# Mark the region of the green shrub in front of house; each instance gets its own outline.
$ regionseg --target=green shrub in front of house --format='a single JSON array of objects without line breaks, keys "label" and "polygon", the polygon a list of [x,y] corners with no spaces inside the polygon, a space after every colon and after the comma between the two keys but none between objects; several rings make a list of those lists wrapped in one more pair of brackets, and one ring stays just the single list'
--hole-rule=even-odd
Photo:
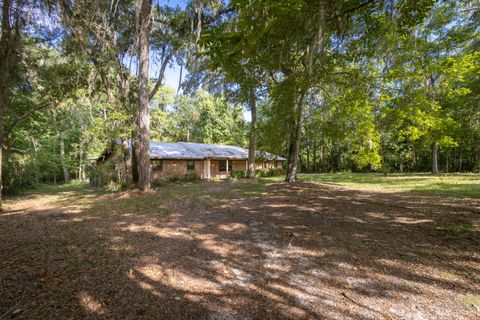
[{"label": "green shrub in front of house", "polygon": [[269,169],[257,169],[255,173],[256,177],[271,177],[276,176],[283,175],[285,172],[283,168],[271,168]]},{"label": "green shrub in front of house", "polygon": [[200,180],[202,178],[196,173],[188,173],[188,174],[183,177],[182,177],[181,181],[188,182],[192,182]]},{"label": "green shrub in front of house", "polygon": [[[285,172],[283,168],[272,168],[270,169],[257,169],[255,172],[255,177],[271,177],[276,176],[283,175]],[[247,178],[246,177],[246,173],[245,169],[240,171],[231,171],[230,174],[230,178],[235,179]]]},{"label": "green shrub in front of house", "polygon": [[200,180],[200,176],[196,173],[189,173],[183,176],[174,175],[169,177],[168,180],[170,182],[193,182],[199,180]]},{"label": "green shrub in front of house", "polygon": [[246,171],[244,170],[241,170],[237,171],[231,171],[230,174],[230,178],[234,179],[238,179],[245,178],[246,176]]}]

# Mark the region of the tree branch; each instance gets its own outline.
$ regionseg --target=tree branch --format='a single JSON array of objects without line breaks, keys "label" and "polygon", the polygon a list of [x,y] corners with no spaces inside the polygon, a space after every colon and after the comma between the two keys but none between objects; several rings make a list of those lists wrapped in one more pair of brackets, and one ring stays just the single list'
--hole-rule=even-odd
[{"label": "tree branch", "polygon": [[30,110],[17,118],[5,131],[5,136],[7,137],[16,126],[34,113],[40,110],[48,107],[53,104],[52,103],[52,102],[47,102],[45,103],[40,105]]},{"label": "tree branch", "polygon": [[178,49],[172,49],[172,50],[165,58],[162,63],[162,64],[158,77],[157,81],[154,87],[150,93],[149,95],[149,99],[153,99],[153,98],[159,89],[162,83],[166,69],[167,66],[169,62],[174,55],[177,50]]},{"label": "tree branch", "polygon": [[221,15],[233,12],[235,8],[231,7],[222,7],[224,8],[220,8],[214,15],[210,16],[206,16],[203,22],[206,25],[208,25],[212,23],[220,17]]},{"label": "tree branch", "polygon": [[377,0],[368,0],[356,6],[345,11],[334,16],[329,18],[328,20],[333,20],[347,14],[355,11],[365,6],[366,6],[371,3],[375,2]]}]

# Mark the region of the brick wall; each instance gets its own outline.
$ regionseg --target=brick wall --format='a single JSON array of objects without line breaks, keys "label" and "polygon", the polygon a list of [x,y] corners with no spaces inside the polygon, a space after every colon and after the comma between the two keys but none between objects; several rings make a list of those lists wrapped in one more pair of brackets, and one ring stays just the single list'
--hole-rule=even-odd
[{"label": "brick wall", "polygon": [[[177,177],[181,178],[187,176],[188,174],[195,173],[202,179],[204,175],[204,160],[195,160],[195,170],[189,171],[187,169],[187,160],[168,160],[164,159],[162,162],[162,170],[151,170],[151,180],[166,180],[172,177]],[[126,163],[119,157],[113,157],[98,167],[98,169],[101,184],[105,184],[111,181],[117,181],[122,179],[126,179],[131,183],[131,162],[129,158]],[[210,160],[211,166],[210,172],[211,178],[226,179],[228,176],[226,171],[222,172],[219,171],[219,160]],[[265,162],[256,162],[256,169],[269,168],[282,168],[282,161],[265,161]],[[247,160],[229,160],[231,163],[231,171],[245,171]]]},{"label": "brick wall", "polygon": [[195,170],[190,170],[192,171],[187,170],[187,160],[168,160],[164,159],[162,162],[162,170],[157,170],[151,169],[151,181],[158,180],[165,180],[172,177],[180,177],[178,178],[184,177],[190,174],[195,173],[201,178],[203,177],[203,160],[195,160]]},{"label": "brick wall", "polygon": [[232,163],[232,171],[245,171],[246,169],[246,165],[247,161],[245,160],[233,160]]}]

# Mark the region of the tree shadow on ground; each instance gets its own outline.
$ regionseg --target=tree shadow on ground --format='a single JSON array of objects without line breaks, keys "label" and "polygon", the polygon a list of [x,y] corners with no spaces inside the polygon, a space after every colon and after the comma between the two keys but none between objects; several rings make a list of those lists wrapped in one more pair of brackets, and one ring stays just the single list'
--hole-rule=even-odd
[{"label": "tree shadow on ground", "polygon": [[257,185],[251,187],[242,183],[204,183],[185,188],[167,188],[151,194],[130,193],[98,195],[80,194],[78,199],[68,193],[56,200],[64,208],[18,211],[0,216],[0,268],[2,272],[0,314],[31,319],[59,318],[78,319],[318,319],[440,318],[473,319],[479,317],[478,309],[462,300],[466,295],[479,295],[479,215],[474,211],[475,203],[439,201],[406,193],[359,192],[309,183]]}]

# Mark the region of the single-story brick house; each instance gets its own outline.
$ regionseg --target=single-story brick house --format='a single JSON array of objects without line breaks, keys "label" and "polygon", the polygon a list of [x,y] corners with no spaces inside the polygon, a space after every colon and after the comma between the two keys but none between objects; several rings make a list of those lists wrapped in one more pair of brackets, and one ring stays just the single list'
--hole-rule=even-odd
[{"label": "single-story brick house", "polygon": [[[247,171],[248,150],[237,146],[183,142],[159,142],[151,141],[150,146],[151,170],[151,180],[165,180],[173,178],[181,178],[194,175],[202,179],[223,179],[228,177],[232,171]],[[96,161],[95,171],[101,182],[131,180],[131,146],[129,142],[123,145],[117,144],[105,151]],[[257,151],[256,169],[270,169],[283,168],[285,158],[261,151]]]}]

